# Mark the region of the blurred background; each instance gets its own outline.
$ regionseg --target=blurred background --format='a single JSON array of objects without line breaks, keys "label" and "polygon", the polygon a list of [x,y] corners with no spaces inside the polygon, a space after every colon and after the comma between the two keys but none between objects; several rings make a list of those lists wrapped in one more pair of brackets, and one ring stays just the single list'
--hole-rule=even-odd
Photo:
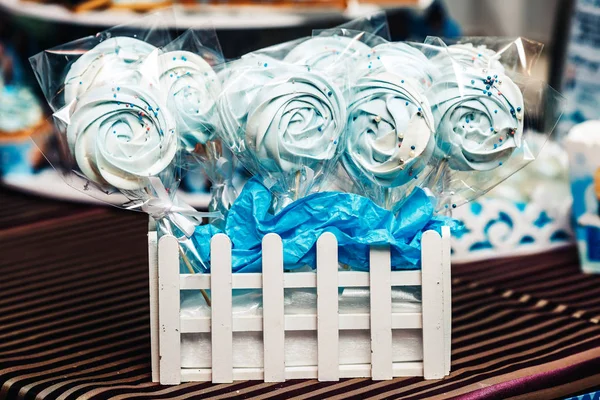
[{"label": "blurred background", "polygon": [[[465,238],[455,238],[455,257],[471,259],[473,252],[485,256],[496,255],[522,247],[528,252],[572,243],[571,197],[568,176],[568,159],[561,143],[570,126],[589,119],[598,119],[598,63],[600,59],[600,2],[590,0],[369,0],[0,0],[0,173],[3,189],[70,201],[89,202],[95,199],[67,187],[32,143],[29,137],[48,137],[36,142],[44,147],[44,153],[52,157],[51,126],[47,107],[28,61],[29,57],[43,50],[134,20],[145,13],[168,6],[174,6],[178,28],[215,27],[226,58],[234,58],[254,49],[311,34],[313,29],[333,27],[351,19],[384,9],[388,17],[392,40],[422,40],[429,35],[444,37],[473,36],[524,37],[544,44],[544,51],[532,71],[533,76],[565,94],[569,104],[557,112],[565,113],[550,143],[546,144],[538,160],[476,203],[456,210],[456,216],[466,221],[468,229]],[[185,201],[202,209],[208,204],[209,183],[200,171],[188,175],[184,183]],[[517,227],[516,222],[527,207],[533,207],[524,226]],[[482,222],[475,222],[482,206],[488,217]],[[537,128],[541,133],[552,131],[553,127],[541,123]],[[502,202],[486,212],[485,201]],[[533,144],[542,148],[543,142]]]}]

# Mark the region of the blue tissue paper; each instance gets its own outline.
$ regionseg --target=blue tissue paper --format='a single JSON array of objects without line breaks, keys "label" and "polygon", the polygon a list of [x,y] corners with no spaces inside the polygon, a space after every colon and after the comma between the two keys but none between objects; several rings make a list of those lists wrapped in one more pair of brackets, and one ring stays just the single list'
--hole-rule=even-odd
[{"label": "blue tissue paper", "polygon": [[260,272],[262,264],[261,240],[267,233],[277,233],[282,239],[284,251],[284,269],[291,270],[306,266],[315,267],[317,239],[325,232],[332,232],[336,237],[339,245],[338,260],[355,270],[367,271],[369,267],[369,245],[390,245],[393,269],[420,269],[422,233],[431,229],[440,232],[443,225],[456,230],[460,224],[451,218],[434,215],[434,205],[431,198],[421,189],[415,189],[396,215],[378,206],[369,199],[355,194],[335,192],[315,193],[294,202],[275,215],[269,212],[273,194],[256,179],[251,179],[233,204],[227,216],[224,231],[212,225],[198,226],[192,239],[203,261],[210,261],[210,240],[216,233],[225,233],[232,240],[232,272]]}]

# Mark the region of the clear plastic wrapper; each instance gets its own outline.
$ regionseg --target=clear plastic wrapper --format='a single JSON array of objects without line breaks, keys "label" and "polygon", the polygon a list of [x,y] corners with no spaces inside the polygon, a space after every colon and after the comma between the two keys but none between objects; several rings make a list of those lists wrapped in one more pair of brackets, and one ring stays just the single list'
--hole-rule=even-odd
[{"label": "clear plastic wrapper", "polygon": [[[454,61],[476,67],[496,70],[506,74],[518,73],[524,75],[530,76],[532,70],[536,64],[543,49],[543,44],[538,42],[521,37],[512,38],[508,37],[462,37],[458,38],[443,39],[449,53]],[[435,60],[441,69],[451,66],[451,61],[443,54],[440,59]],[[435,44],[440,43],[440,39],[436,37],[426,37],[425,44]]]},{"label": "clear plastic wrapper", "polygon": [[219,109],[223,124],[222,138],[251,173],[260,177],[265,185],[277,195],[275,209],[280,209],[294,200],[320,189],[325,178],[335,166],[338,158],[343,150],[343,137],[346,121],[346,95],[345,90],[351,79],[349,73],[353,65],[370,52],[371,46],[368,41],[384,41],[379,36],[351,29],[374,25],[378,31],[382,30],[380,19],[365,18],[332,30],[319,31],[313,38],[304,38],[270,47],[247,55],[227,65],[222,72],[223,91],[219,100]]},{"label": "clear plastic wrapper", "polygon": [[[180,201],[176,195],[184,168],[189,162],[193,141],[208,132],[214,136],[215,126],[209,125],[213,121],[218,125],[219,117],[191,116],[183,106],[190,104],[172,97],[184,96],[192,85],[199,85],[197,77],[204,74],[218,83],[210,64],[199,55],[201,48],[210,53],[209,61],[222,59],[214,31],[188,33],[174,41],[166,30],[155,27],[164,25],[164,18],[169,18],[169,13],[158,13],[142,19],[133,25],[119,27],[45,51],[31,58],[31,63],[53,112],[60,155],[60,165],[54,165],[69,185],[89,195],[127,209],[146,212],[156,220],[159,233],[171,233],[180,240],[182,259],[190,268],[205,269],[190,239],[203,217],[219,216],[219,212],[201,213]],[[211,47],[199,47],[196,34],[206,36]],[[120,205],[113,198],[119,192],[125,198]],[[219,88],[212,97],[214,110],[214,99]],[[204,91],[211,94],[210,88]]]},{"label": "clear plastic wrapper", "polygon": [[[549,118],[548,114],[558,109],[563,97],[546,84],[527,76],[501,69],[494,69],[466,63],[450,51],[443,65],[450,65],[428,90],[427,95],[436,123],[436,150],[428,171],[427,186],[438,199],[438,210],[452,209],[481,195],[535,159],[536,155],[527,144],[527,132],[539,127]],[[553,115],[554,121],[551,125],[555,126],[559,115]],[[545,134],[550,136],[551,130]]]}]

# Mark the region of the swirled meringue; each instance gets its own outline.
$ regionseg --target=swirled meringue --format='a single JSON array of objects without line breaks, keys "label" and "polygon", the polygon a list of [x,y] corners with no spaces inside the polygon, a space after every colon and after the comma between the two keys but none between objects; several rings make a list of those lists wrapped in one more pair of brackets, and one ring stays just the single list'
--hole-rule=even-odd
[{"label": "swirled meringue", "polygon": [[345,151],[343,161],[348,173],[358,182],[373,182],[382,187],[397,187],[416,177],[426,165],[432,155],[435,143],[433,139],[434,120],[427,100],[420,92],[419,86],[410,79],[403,80],[394,74],[387,72],[361,78],[355,84],[348,109],[348,120]]},{"label": "swirled meringue", "polygon": [[319,169],[319,163],[334,159],[340,137],[344,129],[346,117],[346,105],[342,94],[336,86],[320,74],[308,72],[296,72],[288,71],[287,76],[281,76],[263,87],[258,93],[250,106],[245,133],[245,145],[253,151],[262,167],[268,171],[289,173],[302,170],[306,166],[314,171]]},{"label": "swirled meringue", "polygon": [[359,69],[366,74],[378,74],[385,71],[393,73],[403,78],[407,78],[412,79],[424,88],[430,87],[435,79],[441,74],[437,66],[432,62],[418,49],[405,43],[399,42],[385,43],[375,46],[369,54],[363,58]]},{"label": "swirled meringue", "polygon": [[222,83],[223,90],[217,101],[218,112],[223,128],[222,134],[228,146],[233,149],[242,150],[243,142],[238,140],[240,133],[243,137],[243,130],[246,124],[250,104],[262,88],[274,79],[276,70],[272,67],[280,62],[269,57],[250,54],[228,64],[226,69],[222,70],[218,75]]},{"label": "swirled meringue", "polygon": [[367,55],[371,49],[369,46],[354,38],[350,38],[342,36],[317,36],[307,40],[294,47],[286,56],[283,61],[295,64],[307,65],[318,70],[326,70],[333,66],[337,66],[341,61],[350,58],[358,60]]},{"label": "swirled meringue", "polygon": [[204,144],[212,139],[216,133],[218,118],[216,114],[216,98],[220,92],[221,86],[218,78],[212,67],[201,57],[188,51],[171,51],[160,55],[158,61],[161,69],[160,76],[160,85],[162,93],[166,97],[165,102],[170,112],[175,117],[179,135],[186,151],[192,152],[197,144]]},{"label": "swirled meringue", "polygon": [[436,130],[438,147],[448,161],[451,169],[463,171],[484,171],[496,168],[510,157],[514,149],[522,145],[524,109],[523,97],[519,88],[510,78],[498,71],[465,67],[457,77],[454,71],[449,71],[434,84],[428,96],[437,124]]},{"label": "swirled meringue", "polygon": [[156,47],[146,42],[133,38],[123,36],[121,37],[114,37],[103,41],[85,53],[72,64],[64,80],[64,97],[65,105],[70,105],[73,101],[91,88],[102,84],[133,83],[137,78],[137,71],[131,68],[133,64],[147,57]]},{"label": "swirled meringue", "polygon": [[154,95],[138,86],[101,86],[92,89],[81,96],[76,103],[67,128],[67,139],[71,152],[84,175],[97,184],[108,184],[122,190],[131,190],[142,189],[148,185],[147,178],[161,173],[170,165],[177,151],[177,141],[175,121],[166,108]]},{"label": "swirled meringue", "polygon": [[484,45],[475,46],[471,43],[462,43],[447,46],[448,54],[440,54],[434,58],[441,70],[451,66],[451,62],[448,55],[455,61],[459,62],[461,64],[478,68],[483,68],[496,70],[500,73],[505,73],[505,69],[500,60],[500,56],[493,50],[488,48]]}]

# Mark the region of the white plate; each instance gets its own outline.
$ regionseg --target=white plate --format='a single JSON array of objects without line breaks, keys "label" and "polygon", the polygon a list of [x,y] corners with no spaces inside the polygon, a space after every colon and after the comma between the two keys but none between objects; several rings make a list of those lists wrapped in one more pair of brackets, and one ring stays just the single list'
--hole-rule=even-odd
[{"label": "white plate", "polygon": [[[37,196],[82,203],[102,204],[106,203],[75,189],[67,184],[54,169],[49,168],[33,175],[23,174],[8,174],[2,178],[2,183],[7,187]],[[203,209],[207,208],[210,200],[210,195],[205,193],[199,194],[194,194],[181,192],[181,199],[188,204],[196,208]],[[128,201],[123,195],[117,194],[109,196],[110,203],[116,205],[123,204]]]}]

